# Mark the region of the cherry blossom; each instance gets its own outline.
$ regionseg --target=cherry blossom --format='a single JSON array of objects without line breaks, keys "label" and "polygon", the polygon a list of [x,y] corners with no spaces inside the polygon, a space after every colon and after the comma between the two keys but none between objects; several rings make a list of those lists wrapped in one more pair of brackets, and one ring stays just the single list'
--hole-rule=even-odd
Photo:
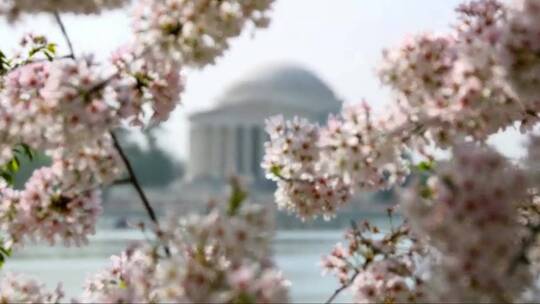
[{"label": "cherry blossom", "polygon": [[95,232],[95,226],[98,216],[101,212],[101,204],[98,190],[92,189],[83,192],[70,190],[63,182],[62,174],[51,168],[46,167],[35,171],[25,185],[24,190],[14,190],[4,184],[0,190],[0,195],[2,199],[2,207],[0,211],[0,217],[2,221],[2,235],[6,234],[5,247],[10,247],[24,244],[26,240],[36,241],[41,240],[48,242],[52,245],[58,242],[64,243],[66,246],[73,245],[79,246],[88,243],[88,236]]},{"label": "cherry blossom", "polygon": [[169,245],[170,255],[166,255],[157,248],[148,244],[136,244],[117,257],[113,257],[111,267],[88,280],[81,302],[92,302],[122,303],[126,302],[198,302],[229,303],[233,302],[278,303],[288,302],[287,282],[273,265],[269,248],[273,228],[266,209],[255,206],[244,206],[231,215],[216,207],[207,216],[193,214],[179,221],[172,221],[167,228],[158,232],[159,238]]},{"label": "cherry blossom", "polygon": [[59,286],[53,291],[47,291],[44,285],[31,278],[21,275],[11,273],[7,273],[0,276],[0,303],[60,303],[60,302],[64,296],[61,286]]},{"label": "cherry blossom", "polygon": [[276,180],[285,179],[295,179],[314,174],[316,169],[315,165],[319,157],[316,143],[319,137],[318,126],[310,123],[305,119],[301,119],[296,117],[291,121],[285,122],[283,116],[276,116],[267,120],[266,130],[270,137],[270,141],[265,144],[265,155],[262,166],[266,171],[268,178]]},{"label": "cherry blossom", "polygon": [[44,168],[35,171],[32,176],[25,185],[25,189],[21,196],[20,207],[22,212],[26,213],[29,222],[28,225],[34,229],[33,233],[37,238],[45,240],[52,244],[58,241],[62,241],[66,245],[74,244],[79,246],[88,242],[87,236],[95,233],[95,225],[98,216],[101,212],[101,208],[99,195],[99,191],[93,190],[89,190],[86,192],[72,192],[62,187],[62,176],[57,174],[51,168]]},{"label": "cherry blossom", "polygon": [[117,70],[117,74],[112,80],[110,86],[112,93],[111,99],[116,100],[119,105],[118,113],[121,118],[131,121],[132,124],[139,125],[144,125],[144,106],[149,103],[153,112],[152,119],[153,122],[159,122],[167,120],[170,114],[180,102],[180,96],[184,89],[184,82],[181,73],[181,65],[178,61],[161,59],[158,57],[152,57],[148,55],[136,45],[126,45],[115,52],[111,60]]},{"label": "cherry blossom", "polygon": [[278,189],[275,194],[276,202],[279,208],[295,213],[303,220],[311,219],[321,215],[326,219],[332,218],[338,208],[348,203],[351,194],[350,187],[339,178],[325,176],[323,177],[318,177],[310,181],[299,180],[283,181],[278,182]]},{"label": "cherry blossom", "polygon": [[397,260],[388,258],[383,260],[377,261],[372,263],[355,278],[351,288],[355,303],[418,303],[426,300],[420,288],[415,288],[410,281],[410,274],[409,266]]},{"label": "cherry blossom", "polygon": [[51,13],[56,12],[70,12],[78,14],[93,14],[100,13],[105,10],[117,8],[125,5],[130,1],[126,0],[82,0],[78,1],[66,0],[43,0],[38,2],[30,0],[2,0],[0,3],[0,14],[5,15],[12,21],[18,18],[21,13],[27,13],[31,14],[43,12],[47,12]]},{"label": "cherry blossom", "polygon": [[366,103],[351,105],[345,105],[339,117],[331,117],[326,127],[322,129],[319,145],[321,149],[322,167],[326,167],[330,174],[341,176],[345,182],[360,190],[369,190],[385,188],[395,184],[400,184],[408,173],[405,160],[402,156],[404,152],[399,141],[391,136],[390,132],[383,123],[375,118],[373,112]]},{"label": "cherry blossom", "polygon": [[540,39],[539,41],[540,25],[538,18],[540,11],[540,7],[539,3],[533,0],[515,0],[506,10],[506,19],[500,30],[501,34],[500,42],[497,46],[499,50],[499,57],[505,73],[506,79],[515,92],[519,97],[526,108],[531,112],[538,112],[538,98],[537,85],[540,77],[538,52],[540,48]]},{"label": "cherry blossom", "polygon": [[[409,303],[422,302],[426,300],[422,275],[418,268],[417,258],[423,257],[423,245],[415,240],[406,223],[387,232],[383,232],[377,227],[366,221],[352,226],[345,234],[346,244],[338,243],[329,255],[323,257],[321,264],[325,274],[329,273],[336,276],[343,288],[349,288],[352,293],[355,303],[386,303],[390,302]],[[392,217],[391,210],[388,216]]]},{"label": "cherry blossom", "polygon": [[142,0],[135,6],[133,27],[139,44],[149,48],[150,52],[181,61],[185,65],[198,67],[213,63],[217,57],[221,56],[228,47],[230,38],[239,36],[246,25],[251,25],[255,27],[267,27],[269,20],[266,14],[273,2],[272,0],[260,0],[238,1],[233,0],[215,1],[162,0],[158,1],[150,0]]},{"label": "cherry blossom", "polygon": [[157,256],[152,251],[152,247],[142,245],[129,248],[120,255],[111,257],[111,266],[107,269],[95,275],[87,281],[84,291],[79,301],[86,303],[119,303],[142,302],[156,302],[156,299],[152,292],[157,283],[154,278],[156,271]]},{"label": "cherry blossom", "polygon": [[502,156],[488,148],[467,144],[453,148],[454,159],[448,163],[440,163],[435,170],[435,175],[428,180],[426,184],[420,183],[406,192],[401,205],[417,235],[429,236],[428,242],[441,256],[440,260],[432,267],[428,287],[432,301],[466,302],[473,301],[485,302],[502,301],[513,301],[519,298],[525,287],[531,285],[531,278],[528,270],[519,258],[524,250],[520,241],[526,232],[524,228],[518,221],[518,203],[527,197],[527,184],[525,174],[506,161]]},{"label": "cherry blossom", "polygon": [[286,123],[281,115],[268,119],[266,128],[271,140],[265,144],[265,155],[262,166],[266,171],[268,178],[277,180],[278,186],[275,196],[276,202],[280,208],[296,213],[303,219],[313,218],[322,214],[326,217],[331,217],[339,205],[347,202],[350,194],[350,188],[340,177],[331,175],[321,176],[319,162],[320,154],[318,126],[310,123],[304,119],[296,118]]}]

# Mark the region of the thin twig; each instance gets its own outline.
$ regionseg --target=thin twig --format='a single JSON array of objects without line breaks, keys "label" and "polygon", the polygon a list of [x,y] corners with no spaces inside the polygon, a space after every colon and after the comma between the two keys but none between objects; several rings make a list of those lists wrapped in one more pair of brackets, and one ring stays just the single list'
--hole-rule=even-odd
[{"label": "thin twig", "polygon": [[[109,131],[112,138],[115,149],[117,150],[125,165],[129,175],[129,182],[133,185],[139,196],[145,208],[147,213],[152,221],[156,227],[156,234],[159,239],[161,239],[161,231],[159,225],[159,221],[154,210],[149,201],[134,171],[132,166],[119,141],[117,137],[113,131]],[[164,243],[164,248],[166,256],[170,258],[171,254],[169,247]]]},{"label": "thin twig", "polygon": [[332,303],[337,296],[346,289],[354,282],[355,278],[359,275],[359,271],[355,271],[355,272],[353,275],[346,284],[343,284],[340,288],[336,289],[332,295],[330,297],[325,303],[325,304],[329,304]]},{"label": "thin twig", "polygon": [[122,185],[131,184],[132,182],[131,178],[127,177],[129,178],[120,179],[115,181],[110,184],[110,186],[118,186]]},{"label": "thin twig", "polygon": [[54,16],[57,23],[62,33],[70,51],[70,53],[68,56],[73,59],[75,59],[75,54],[74,50],[73,45],[70,39],[64,24],[58,12],[54,12]]},{"label": "thin twig", "polygon": [[102,89],[106,86],[114,79],[118,76],[118,72],[113,73],[113,74],[99,82],[87,90],[87,94],[91,94],[98,91]]},{"label": "thin twig", "polygon": [[26,65],[43,62],[48,62],[62,60],[69,59],[73,59],[73,56],[69,54],[67,55],[63,55],[54,57],[50,59],[48,58],[41,58],[37,59],[27,60],[17,65],[16,66],[15,68]]},{"label": "thin twig", "polygon": [[[334,291],[334,292],[325,303],[325,304],[329,304],[333,302],[333,301],[339,294],[350,286],[354,281],[357,276],[358,276],[359,272],[356,268],[355,271],[352,277],[344,284],[339,288]],[[356,232],[359,232],[358,226],[356,222],[353,220],[351,220],[350,225],[351,225],[351,229],[355,234],[356,236]],[[364,264],[365,268],[366,264]]]},{"label": "thin twig", "polygon": [[110,134],[113,140],[114,147],[118,152],[124,163],[128,172],[130,181],[139,195],[144,206],[150,218],[154,223],[154,224],[158,225],[158,220],[156,214],[149,201],[134,171],[132,166],[121,145],[116,135],[113,131],[110,131]]}]

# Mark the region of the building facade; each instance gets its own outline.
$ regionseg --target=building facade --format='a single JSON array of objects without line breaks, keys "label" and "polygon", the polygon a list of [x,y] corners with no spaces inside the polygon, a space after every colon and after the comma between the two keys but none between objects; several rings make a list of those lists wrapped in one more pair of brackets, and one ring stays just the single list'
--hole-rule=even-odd
[{"label": "building facade", "polygon": [[227,90],[218,99],[214,108],[191,115],[189,119],[190,125],[190,149],[188,167],[188,178],[192,183],[208,181],[225,182],[232,175],[239,176],[253,185],[265,185],[265,179],[260,164],[263,156],[264,146],[267,136],[264,130],[265,120],[271,116],[281,114],[288,118],[296,116],[304,117],[312,121],[324,122],[330,113],[337,113],[341,107],[341,103],[329,87],[318,77],[307,69],[293,65],[275,65],[256,69]]},{"label": "building facade", "polygon": [[[329,87],[318,77],[307,69],[294,65],[274,65],[256,69],[229,88],[217,99],[214,107],[208,110],[195,113],[189,117],[189,156],[185,178],[174,183],[166,188],[146,192],[162,216],[184,214],[197,210],[207,209],[208,203],[225,203],[229,187],[229,177],[238,176],[247,188],[250,200],[259,203],[267,204],[276,208],[274,201],[275,183],[266,179],[261,166],[267,136],[264,130],[266,119],[274,115],[283,115],[289,119],[298,116],[306,118],[313,122],[324,123],[330,114],[339,112],[342,104]],[[344,227],[352,220],[358,220],[374,214],[386,218],[385,211],[393,199],[391,193],[357,193],[349,205],[339,210],[337,218],[330,222],[320,220],[303,223],[283,212],[276,213],[277,225],[280,229],[295,228]],[[107,205],[119,215],[124,216],[129,212],[145,216],[135,194],[130,187],[117,190],[116,196],[111,195],[109,200],[117,203]],[[134,206],[133,210],[128,210],[127,206]]]}]

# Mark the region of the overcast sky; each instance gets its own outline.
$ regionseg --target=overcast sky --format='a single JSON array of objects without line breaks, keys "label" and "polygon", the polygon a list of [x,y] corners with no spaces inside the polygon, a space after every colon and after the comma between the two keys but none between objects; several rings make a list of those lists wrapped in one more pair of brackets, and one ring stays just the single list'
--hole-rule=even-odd
[{"label": "overcast sky", "polygon": [[[165,126],[165,131],[160,140],[161,145],[177,158],[185,158],[188,150],[186,116],[190,113],[212,106],[215,100],[226,88],[251,70],[271,63],[289,63],[300,64],[311,70],[328,83],[339,97],[348,102],[356,102],[365,99],[375,107],[382,107],[389,102],[389,94],[380,85],[374,73],[382,49],[399,43],[408,34],[430,31],[444,31],[453,20],[453,8],[461,1],[455,0],[436,1],[432,0],[277,0],[272,13],[272,22],[269,28],[244,35],[234,40],[231,47],[215,66],[208,67],[201,71],[186,71],[187,85],[183,100],[183,106],[179,107]],[[99,58],[107,58],[113,49],[130,39],[129,18],[126,12],[116,11],[97,17],[64,16],[64,18],[78,53],[96,53]],[[49,15],[35,18],[27,18],[18,24],[16,28],[9,27],[5,22],[0,22],[0,49],[9,51],[14,48],[21,34],[30,32],[46,34],[60,45],[60,54],[65,48],[59,32]],[[504,152],[515,157],[521,155],[523,140],[516,132],[509,132],[492,140]]]}]

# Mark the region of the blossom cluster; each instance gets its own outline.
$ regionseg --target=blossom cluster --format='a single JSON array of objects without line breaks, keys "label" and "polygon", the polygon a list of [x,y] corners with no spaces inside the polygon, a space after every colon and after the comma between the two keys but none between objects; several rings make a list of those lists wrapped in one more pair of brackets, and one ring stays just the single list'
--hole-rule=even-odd
[{"label": "blossom cluster", "polygon": [[97,186],[111,182],[122,174],[122,167],[107,130],[114,124],[113,108],[108,105],[100,91],[95,91],[93,86],[102,79],[95,72],[91,60],[67,61],[33,63],[21,66],[7,74],[5,80],[5,90],[0,92],[0,119],[2,127],[0,134],[3,138],[1,162],[6,163],[15,157],[12,147],[22,143],[28,143],[32,149],[43,152],[52,158],[51,166],[35,171],[22,190],[15,190],[3,184],[0,193],[2,200],[2,232],[8,234],[6,246],[10,247],[26,240],[45,240],[52,244],[61,241],[69,245],[73,244],[80,245],[86,242],[87,235],[93,233],[96,219],[101,209]]},{"label": "blossom cluster", "polygon": [[316,125],[310,123],[306,120],[297,118],[286,122],[282,116],[276,116],[267,121],[266,130],[270,136],[270,141],[265,144],[265,154],[262,166],[267,171],[267,177],[278,182],[278,190],[276,194],[276,201],[279,207],[296,213],[303,219],[309,219],[322,213],[326,218],[332,216],[335,212],[337,202],[345,203],[349,198],[350,190],[341,178],[330,175],[320,175],[318,147],[316,145],[320,137],[320,131]]},{"label": "blossom cluster", "polygon": [[322,127],[310,123],[304,119],[295,118],[291,121],[286,121],[280,116],[268,119],[266,130],[271,138],[265,145],[265,154],[262,165],[269,178],[277,181],[276,201],[279,207],[295,212],[303,219],[309,219],[322,215],[326,218],[332,217],[338,208],[348,202],[352,193],[356,190],[375,190],[401,183],[408,174],[407,161],[402,156],[404,152],[402,142],[388,135],[388,125],[374,117],[371,110],[367,104],[346,105],[339,116],[330,117],[326,126]]},{"label": "blossom cluster", "polygon": [[424,183],[419,183],[405,192],[400,205],[417,235],[429,236],[428,245],[442,257],[430,270],[429,290],[434,297],[431,301],[454,302],[477,302],[517,301],[526,287],[531,285],[532,279],[526,264],[520,260],[525,253],[522,244],[527,232],[524,226],[519,222],[518,203],[524,201],[528,194],[526,175],[500,155],[491,149],[468,144],[453,148],[453,158],[451,162],[438,164],[433,175]]},{"label": "blossom cluster", "polygon": [[43,12],[47,12],[51,13],[58,12],[65,13],[67,12],[79,14],[96,14],[109,9],[113,9],[121,7],[129,3],[129,0],[79,0],[75,1],[71,0],[43,0],[39,1],[25,0],[2,0],[0,3],[0,15],[5,15],[12,21],[16,20],[22,12],[31,14]]},{"label": "blossom cluster", "polygon": [[145,54],[145,50],[136,45],[127,45],[120,48],[113,54],[111,61],[116,70],[115,75],[111,78],[110,91],[110,98],[118,103],[117,114],[119,118],[132,124],[141,126],[145,125],[145,106],[149,106],[153,112],[151,122],[159,122],[167,120],[170,114],[180,102],[180,96],[184,89],[184,80],[181,74],[181,64],[177,61],[159,57],[153,57]]},{"label": "blossom cluster", "polygon": [[540,48],[540,23],[539,19],[540,11],[540,5],[537,1],[531,0],[515,0],[513,5],[507,8],[505,24],[500,28],[500,43],[498,46],[499,57],[505,73],[505,78],[509,83],[515,93],[522,101],[527,110],[533,111],[537,111],[538,103],[537,85],[540,80],[540,59],[538,55]]},{"label": "blossom cluster", "polygon": [[398,102],[406,116],[411,116],[420,121],[425,121],[429,126],[423,134],[439,146],[450,146],[454,140],[470,136],[477,140],[484,140],[491,134],[527,117],[526,110],[506,81],[501,61],[497,53],[493,52],[496,34],[494,28],[502,23],[502,6],[494,1],[479,1],[462,5],[457,9],[460,19],[453,33],[439,35],[429,34],[421,34],[406,41],[398,48],[385,51],[383,62],[379,70],[380,77],[383,83],[391,87],[398,95]]},{"label": "blossom cluster", "polygon": [[135,245],[117,257],[113,257],[112,266],[88,281],[81,302],[92,302],[122,303],[131,302],[189,302],[234,303],[238,302],[259,303],[282,303],[288,301],[287,282],[273,264],[269,247],[272,234],[272,220],[268,218],[268,210],[258,206],[243,206],[233,215],[216,208],[206,215],[191,215],[158,232],[159,239],[167,245],[171,255],[166,255],[157,248],[146,244]]},{"label": "blossom cluster", "polygon": [[266,27],[269,21],[267,12],[274,0],[253,0],[249,1],[227,0],[222,1],[208,0],[201,1],[175,0],[156,1],[152,0],[142,0],[135,6],[133,27],[138,44],[144,45],[148,52],[155,53],[178,60],[188,66],[202,66],[213,63],[228,47],[230,38],[238,36],[249,23],[255,27]]},{"label": "blossom cluster", "polygon": [[408,227],[405,223],[389,232],[384,233],[368,222],[364,222],[359,226],[355,225],[344,235],[347,242],[346,247],[340,243],[332,250],[330,255],[323,257],[322,264],[325,273],[329,272],[336,276],[343,287],[350,287],[355,303],[411,303],[426,301],[423,280],[418,273],[416,259],[421,252],[417,250],[417,244],[410,239],[411,235]]},{"label": "blossom cluster", "polygon": [[46,241],[52,245],[59,242],[67,246],[74,245],[79,246],[88,243],[88,236],[94,233],[97,218],[101,211],[100,192],[96,189],[88,189],[84,191],[74,190],[66,186],[64,176],[53,168],[45,168],[37,169],[27,182],[23,190],[14,190],[3,182],[0,186],[0,196],[2,200],[0,204],[0,228],[4,242],[3,246],[7,248],[23,244],[27,240],[35,241],[40,240]]},{"label": "blossom cluster", "polygon": [[12,273],[8,273],[0,277],[0,303],[60,303],[60,301],[64,295],[61,286],[59,286],[52,292],[47,291],[44,285],[29,277],[18,275]]},{"label": "blossom cluster", "polygon": [[505,4],[492,0],[481,0],[463,4],[457,8],[459,19],[452,32],[445,35],[422,34],[407,41],[399,48],[386,51],[380,73],[382,81],[398,93],[399,102],[407,115],[419,116],[417,119],[428,121],[434,131],[428,129],[426,135],[437,144],[442,146],[451,144],[452,140],[469,136],[477,140],[484,140],[490,135],[511,126],[516,122],[520,122],[524,131],[537,122],[538,102],[535,87],[538,77],[537,65],[538,33],[540,28],[537,20],[540,12],[537,1],[514,1],[510,4]]},{"label": "blossom cluster", "polygon": [[364,271],[360,272],[355,279],[351,287],[355,303],[420,303],[425,301],[424,293],[422,292],[420,287],[422,283],[419,279],[413,280],[413,275],[410,264],[403,261],[390,258],[386,258],[369,264]]},{"label": "blossom cluster", "polygon": [[[62,148],[67,151],[76,149],[81,146],[104,137],[108,130],[119,126],[122,119],[129,120],[140,118],[143,99],[154,98],[155,116],[166,117],[178,102],[179,96],[182,90],[182,81],[176,69],[164,74],[145,72],[140,70],[126,71],[136,76],[116,76],[110,80],[102,69],[89,58],[77,60],[65,60],[50,62],[31,63],[17,68],[5,76],[5,90],[1,93],[2,113],[0,118],[3,126],[2,134],[5,139],[6,149],[16,143],[22,142],[31,144],[34,149],[47,152]],[[137,83],[135,77],[140,77],[149,81]]]},{"label": "blossom cluster", "polygon": [[374,190],[387,188],[395,184],[400,184],[408,173],[407,164],[400,156],[404,151],[400,142],[387,135],[390,131],[386,125],[375,117],[369,106],[364,102],[356,105],[345,105],[339,117],[330,117],[326,126],[322,128],[319,146],[322,160],[320,166],[325,168],[325,172],[342,177],[344,181],[355,189],[364,190]]}]

